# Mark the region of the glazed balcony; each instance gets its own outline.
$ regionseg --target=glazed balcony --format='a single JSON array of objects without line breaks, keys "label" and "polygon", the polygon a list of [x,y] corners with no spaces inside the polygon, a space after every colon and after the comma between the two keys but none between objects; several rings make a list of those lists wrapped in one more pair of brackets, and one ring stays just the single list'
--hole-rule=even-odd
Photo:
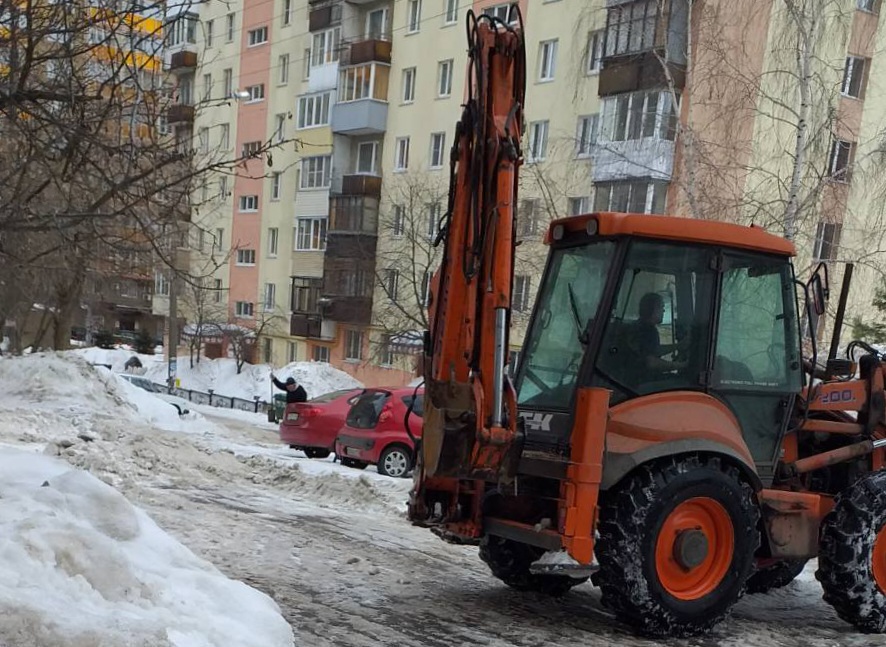
[{"label": "glazed balcony", "polygon": [[382,63],[371,62],[339,68],[338,100],[332,110],[331,125],[332,133],[354,136],[383,134],[386,130],[388,106],[387,102],[390,66]]}]

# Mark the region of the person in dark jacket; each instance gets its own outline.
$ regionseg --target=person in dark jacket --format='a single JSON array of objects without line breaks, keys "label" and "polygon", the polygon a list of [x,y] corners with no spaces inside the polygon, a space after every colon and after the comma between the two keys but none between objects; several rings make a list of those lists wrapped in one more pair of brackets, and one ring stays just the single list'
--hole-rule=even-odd
[{"label": "person in dark jacket", "polygon": [[273,383],[277,388],[286,392],[286,404],[303,402],[307,401],[307,395],[305,390],[301,385],[297,384],[296,380],[292,377],[287,378],[285,383],[280,381],[271,373],[271,379]]}]

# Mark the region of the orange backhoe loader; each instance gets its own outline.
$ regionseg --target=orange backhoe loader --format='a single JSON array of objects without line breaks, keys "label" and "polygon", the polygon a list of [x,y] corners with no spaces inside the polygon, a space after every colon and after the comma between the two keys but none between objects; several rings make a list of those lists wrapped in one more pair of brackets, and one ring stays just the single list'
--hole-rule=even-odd
[{"label": "orange backhoe loader", "polygon": [[[704,632],[722,620],[744,592],[761,592],[787,584],[815,557],[825,600],[846,620],[869,632],[886,630],[886,472],[882,471],[886,441],[885,358],[861,341],[849,344],[846,360],[835,357],[852,266],[847,266],[828,358],[819,363],[814,340],[828,294],[827,268],[820,265],[806,284],[794,278],[792,244],[755,227],[660,216],[596,213],[553,221],[547,232],[548,260],[513,382],[507,364],[516,235],[517,176],[521,160],[525,58],[521,27],[469,13],[469,91],[452,150],[450,199],[438,242],[443,244],[442,262],[435,278],[423,359],[425,386],[424,428],[409,506],[410,519],[452,542],[475,543],[494,575],[512,587],[559,595],[589,578],[602,590],[603,603],[640,632],[655,635],[690,635]],[[813,340],[806,360],[802,343]]]}]

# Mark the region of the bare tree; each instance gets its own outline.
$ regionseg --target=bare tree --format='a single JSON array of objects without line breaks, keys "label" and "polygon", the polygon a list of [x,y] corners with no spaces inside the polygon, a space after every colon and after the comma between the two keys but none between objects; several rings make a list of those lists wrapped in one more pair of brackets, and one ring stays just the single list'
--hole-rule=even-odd
[{"label": "bare tree", "polygon": [[265,311],[254,322],[254,326],[246,327],[234,322],[230,322],[223,326],[224,332],[228,342],[229,351],[235,360],[237,374],[241,374],[244,364],[255,362],[255,355],[258,350],[257,343],[266,329],[273,326],[280,319],[280,315]]},{"label": "bare tree", "polygon": [[157,267],[172,268],[187,282],[191,271],[175,262],[177,250],[187,243],[196,189],[229,174],[263,175],[262,157],[293,141],[272,138],[247,151],[209,155],[204,142],[197,142],[186,128],[167,135],[162,124],[170,110],[193,115],[210,101],[193,101],[193,89],[175,85],[163,72],[161,27],[168,3],[70,2],[0,0],[0,160],[0,266],[35,282],[32,290],[0,290],[0,313],[21,322],[34,315],[34,295],[39,295],[52,331],[52,347],[66,348],[72,323],[87,291],[99,289],[104,278],[118,275],[148,285]]}]

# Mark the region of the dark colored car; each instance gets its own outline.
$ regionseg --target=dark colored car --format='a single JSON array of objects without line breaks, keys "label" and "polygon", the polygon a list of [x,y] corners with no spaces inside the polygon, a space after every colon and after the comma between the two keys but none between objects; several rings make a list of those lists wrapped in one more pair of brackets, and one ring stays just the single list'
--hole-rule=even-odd
[{"label": "dark colored car", "polygon": [[[376,464],[379,473],[394,477],[406,476],[414,466],[415,444],[413,440],[421,437],[423,409],[423,388],[417,390],[413,387],[366,389],[355,401],[348,412],[345,424],[340,431],[334,448],[343,465],[362,468],[369,464]],[[412,409],[409,418],[409,434],[405,425],[406,414],[411,403]]]},{"label": "dark colored car", "polygon": [[287,404],[279,428],[280,440],[294,449],[302,450],[310,458],[325,458],[332,452],[337,435],[344,422],[351,404],[364,390],[360,388],[335,391],[325,394],[302,403]]}]

